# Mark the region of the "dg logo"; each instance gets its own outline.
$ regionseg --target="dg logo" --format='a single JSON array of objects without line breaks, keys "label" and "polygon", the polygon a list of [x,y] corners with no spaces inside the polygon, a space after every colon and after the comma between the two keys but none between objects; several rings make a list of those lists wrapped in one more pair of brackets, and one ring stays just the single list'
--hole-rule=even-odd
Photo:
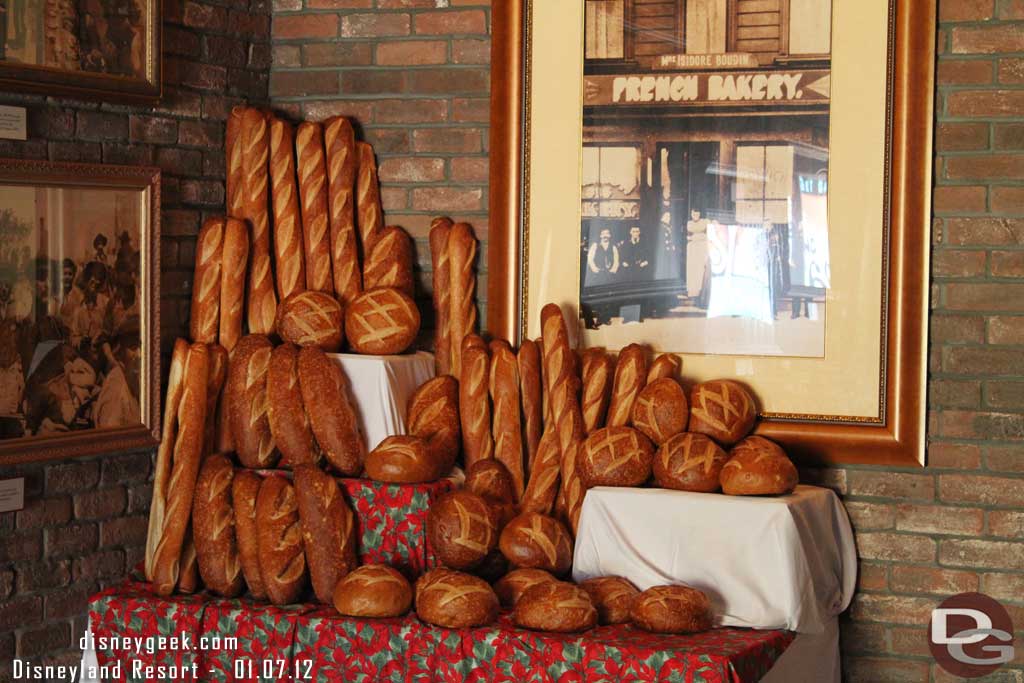
[{"label": "dg logo", "polygon": [[962,593],[944,600],[932,613],[928,633],[931,653],[941,667],[951,674],[966,678],[978,678],[993,672],[1014,659],[1014,632],[1012,620],[1006,609],[997,601],[982,593]]}]

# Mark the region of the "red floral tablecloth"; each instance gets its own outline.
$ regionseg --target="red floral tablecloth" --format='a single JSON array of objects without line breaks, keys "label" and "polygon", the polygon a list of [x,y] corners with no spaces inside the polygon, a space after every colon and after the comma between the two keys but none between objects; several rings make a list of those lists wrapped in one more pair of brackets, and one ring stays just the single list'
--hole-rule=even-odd
[{"label": "red floral tablecloth", "polygon": [[[457,631],[423,624],[413,615],[395,619],[365,620],[342,618],[327,607],[316,605],[276,607],[239,600],[219,600],[195,596],[155,597],[145,583],[131,582],[96,594],[90,602],[90,618],[100,667],[122,662],[121,673],[114,681],[175,680],[289,682],[411,681],[427,683],[458,683],[463,681],[532,682],[662,681],[747,683],[757,681],[771,668],[795,637],[791,632],[724,628],[687,636],[650,635],[627,626],[601,627],[583,634],[546,634],[516,628],[505,614],[494,626]],[[109,647],[111,637],[138,643],[161,636],[180,640],[162,648]],[[141,666],[179,668],[175,670],[139,670]],[[194,666],[198,674],[182,673],[180,667]]]}]

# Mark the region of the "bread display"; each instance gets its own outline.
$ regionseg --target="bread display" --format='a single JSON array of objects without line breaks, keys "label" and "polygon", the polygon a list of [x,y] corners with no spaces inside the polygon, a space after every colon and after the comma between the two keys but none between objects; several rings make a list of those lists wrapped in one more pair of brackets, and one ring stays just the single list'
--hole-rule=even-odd
[{"label": "bread display", "polygon": [[370,478],[379,481],[398,484],[420,483],[434,481],[446,475],[450,467],[450,463],[428,447],[427,441],[413,436],[393,436],[387,438],[379,444],[366,456],[365,465],[366,475]]},{"label": "bread display", "polygon": [[587,488],[598,486],[640,486],[650,478],[654,453],[654,448],[650,441],[641,433],[629,427],[620,426],[602,428],[589,435],[583,445],[578,464],[583,481]]},{"label": "bread display", "polygon": [[256,524],[256,502],[262,479],[257,473],[248,470],[240,469],[234,475],[231,493],[239,558],[245,581],[253,598],[260,600],[266,599],[267,595],[259,564],[259,535]]},{"label": "bread display", "polygon": [[708,437],[702,434],[682,433],[671,438],[658,449],[653,462],[653,472],[656,483],[662,488],[697,492],[714,492],[720,488],[720,474],[729,457],[724,450]]},{"label": "bread display", "polygon": [[408,612],[413,600],[412,588],[407,580],[400,572],[386,565],[374,564],[361,566],[344,576],[336,585],[333,595],[333,604],[341,615],[362,618],[384,618],[401,616]]},{"label": "bread display", "polygon": [[476,275],[474,271],[477,248],[477,243],[472,227],[466,223],[457,223],[452,227],[448,242],[450,282],[449,287],[450,310],[449,323],[451,345],[451,374],[457,377],[462,377],[462,350],[461,343],[465,336],[475,332],[477,319],[476,300]]},{"label": "bread display", "polygon": [[216,343],[220,318],[221,270],[222,266],[225,220],[219,216],[205,220],[196,242],[195,253],[195,265],[190,313],[190,337],[195,342]]},{"label": "bread display", "polygon": [[520,393],[523,424],[523,439],[526,449],[527,472],[531,472],[536,458],[544,428],[543,419],[543,382],[541,366],[541,353],[538,344],[531,340],[524,338],[517,354],[517,363],[520,381]]},{"label": "bread display", "polygon": [[647,351],[641,344],[630,344],[619,352],[615,370],[611,397],[605,426],[619,426],[628,425],[632,415],[633,405],[638,395],[645,385],[647,373]]},{"label": "bread display", "polygon": [[451,374],[450,288],[450,262],[448,248],[448,241],[453,223],[450,218],[440,217],[432,220],[429,235],[429,245],[431,253],[432,277],[432,301],[434,312],[434,349],[436,374],[440,376]]},{"label": "bread display", "polygon": [[482,497],[465,489],[461,489],[446,494],[432,504],[427,516],[427,533],[430,544],[441,563],[455,569],[467,570],[477,566],[496,548],[498,540],[497,520],[490,506]]},{"label": "bread display", "polygon": [[674,379],[678,381],[678,376],[681,365],[681,361],[678,355],[667,353],[661,353],[651,364],[647,375],[646,384],[650,384],[659,379],[666,378]]},{"label": "bread display", "polygon": [[515,624],[521,627],[542,631],[566,633],[584,631],[596,626],[598,618],[597,612],[586,591],[571,583],[559,581],[540,582],[524,592],[516,603],[512,617]]},{"label": "bread display", "polygon": [[356,413],[349,398],[348,383],[341,366],[326,356],[323,351],[315,347],[306,347],[299,350],[297,363],[299,384],[302,400],[317,445],[331,467],[343,476],[357,476],[361,471],[366,455],[365,438],[360,429]]},{"label": "bread display", "polygon": [[278,605],[295,603],[300,596],[306,583],[306,563],[296,495],[292,483],[281,475],[269,475],[262,480],[257,497],[255,515],[260,573],[268,596],[271,602]]},{"label": "bread display", "polygon": [[613,376],[614,376],[615,362],[603,349],[595,348],[584,351],[582,358],[582,382],[583,390],[581,402],[585,433],[589,434],[599,428],[604,426],[611,397]]},{"label": "bread display", "polygon": [[512,477],[505,466],[499,461],[492,458],[478,461],[466,469],[465,489],[477,495],[490,502],[499,503],[514,503],[516,499],[514,484]]},{"label": "bread display", "polygon": [[551,514],[559,489],[561,465],[557,431],[552,427],[544,432],[538,449],[538,453],[531,469],[528,483],[520,502],[520,509],[524,512],[534,512],[547,515]]},{"label": "bread display", "polygon": [[306,290],[304,243],[296,177],[294,133],[291,123],[273,117],[270,122],[270,162],[269,166],[273,217],[273,243],[278,301],[282,301],[291,295]]},{"label": "bread display", "polygon": [[673,585],[652,587],[644,591],[635,599],[630,613],[633,625],[649,632],[676,634],[705,631],[712,627],[713,615],[709,599],[703,592],[685,585]]},{"label": "bread display", "polygon": [[249,232],[245,222],[234,218],[228,218],[225,224],[222,250],[220,294],[219,299],[219,325],[218,342],[230,353],[241,338],[245,295],[245,284],[249,258]]},{"label": "bread display", "polygon": [[541,583],[558,581],[551,573],[540,569],[530,568],[523,568],[512,570],[494,583],[493,588],[502,606],[507,609],[514,608],[519,599],[525,591]]},{"label": "bread display", "polygon": [[406,413],[406,428],[409,434],[424,440],[428,446],[450,469],[458,456],[461,440],[459,419],[458,382],[452,376],[439,376],[427,381],[417,389],[409,400]]},{"label": "bread display", "polygon": [[493,457],[492,418],[489,394],[490,360],[486,347],[476,343],[474,337],[467,337],[469,343],[461,343],[462,373],[459,384],[459,400],[463,458],[467,468],[477,461]]},{"label": "bread display", "polygon": [[306,559],[313,591],[319,601],[331,604],[337,582],[358,566],[357,548],[358,538],[354,513],[344,498],[337,481],[330,475],[311,464],[302,464],[294,467],[294,490],[297,501]]},{"label": "bread display", "polygon": [[633,406],[632,425],[658,446],[671,437],[685,430],[689,419],[689,407],[685,392],[676,380],[665,377],[646,385],[639,393]]},{"label": "bread display", "polygon": [[221,346],[214,343],[209,345],[209,355],[210,353],[206,398],[207,403],[205,419],[203,445],[203,457],[217,451],[216,434],[218,408],[227,376],[228,366],[228,352]]},{"label": "bread display", "polygon": [[720,481],[724,493],[730,495],[781,495],[791,493],[799,482],[797,469],[779,445],[763,437],[751,436],[742,440],[729,451],[729,459],[721,470]]},{"label": "bread display", "polygon": [[382,209],[376,161],[372,146],[362,142],[357,142],[358,162],[356,193],[357,222],[363,258],[372,251],[374,245],[384,227],[383,209]]},{"label": "bread display", "polygon": [[598,613],[598,620],[601,625],[629,623],[632,606],[640,592],[631,582],[624,578],[615,576],[608,576],[584,580],[579,585],[589,596]]},{"label": "bread display", "polygon": [[353,127],[346,117],[337,116],[326,120],[323,125],[323,139],[326,152],[326,164],[329,190],[328,197],[331,263],[333,275],[333,285],[337,298],[347,307],[364,288],[360,268],[359,246],[355,220],[355,187],[358,164],[356,144]]},{"label": "bread display", "polygon": [[439,626],[455,629],[469,628],[489,624],[496,619],[499,607],[498,599],[490,585],[480,578],[451,569],[439,568],[428,572],[418,579],[415,586],[415,603],[417,615],[422,621]]},{"label": "bread display", "polygon": [[204,461],[197,480],[194,499],[192,524],[199,569],[203,582],[208,589],[224,597],[235,597],[243,591],[244,585],[241,565],[236,538],[235,524],[231,493],[235,469],[230,459],[221,453],[207,456]]},{"label": "bread display", "polygon": [[523,459],[522,418],[520,399],[520,381],[516,356],[507,342],[502,341],[494,343],[490,364],[490,394],[493,405],[492,430],[494,446],[493,457],[505,466],[512,478],[516,502],[521,498],[525,487],[525,467]]},{"label": "bread display", "polygon": [[500,550],[510,562],[517,567],[542,569],[558,576],[564,575],[571,566],[573,554],[573,546],[571,538],[564,525],[555,518],[535,513],[524,513],[510,521],[501,532],[499,543]]},{"label": "bread display", "polygon": [[366,257],[363,272],[364,283],[366,288],[388,287],[398,289],[410,297],[415,296],[415,283],[413,271],[414,256],[412,239],[402,228],[395,226],[388,226],[380,233]]},{"label": "bread display", "polygon": [[690,403],[691,411],[689,431],[707,435],[724,447],[731,446],[745,437],[753,428],[757,412],[753,398],[743,385],[731,380],[715,380],[698,384],[692,388]]},{"label": "bread display", "polygon": [[381,288],[366,291],[354,300],[345,311],[345,333],[353,350],[361,354],[384,355],[398,354],[406,351],[415,339],[420,327],[420,317],[417,307],[411,298],[399,290],[388,288]]},{"label": "bread display", "polygon": [[231,429],[239,460],[243,466],[253,468],[264,468],[273,466],[279,456],[269,425],[267,401],[267,377],[272,349],[272,344],[266,336],[253,334],[244,337],[238,344],[229,361],[228,383],[226,389]]},{"label": "bread display", "polygon": [[274,348],[270,357],[267,374],[267,417],[272,439],[282,455],[280,466],[293,467],[303,464],[315,464],[319,459],[308,416],[303,406],[298,374],[298,349],[295,345],[286,343]]},{"label": "bread display", "polygon": [[281,302],[278,308],[276,324],[278,333],[282,340],[302,347],[313,346],[330,353],[339,351],[344,340],[343,315],[342,306],[334,297],[322,292],[311,290],[296,293]]},{"label": "bread display", "polygon": [[335,295],[331,255],[328,210],[328,186],[322,128],[319,123],[305,122],[298,126],[295,141],[303,236],[307,289]]}]

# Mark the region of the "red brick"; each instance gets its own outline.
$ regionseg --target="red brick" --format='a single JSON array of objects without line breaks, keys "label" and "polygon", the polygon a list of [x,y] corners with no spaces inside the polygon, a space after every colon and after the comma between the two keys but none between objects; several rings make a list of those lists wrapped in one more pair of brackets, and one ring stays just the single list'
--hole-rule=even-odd
[{"label": "red brick", "polygon": [[451,181],[456,182],[479,183],[487,183],[489,172],[489,162],[487,158],[475,157],[467,158],[455,158],[451,160]]},{"label": "red brick", "polygon": [[146,513],[149,511],[152,497],[152,484],[141,484],[132,486],[128,490],[128,513]]},{"label": "red brick", "polygon": [[152,454],[148,452],[139,452],[107,457],[103,461],[101,484],[105,485],[136,483],[148,481],[152,462]]},{"label": "red brick", "polygon": [[96,586],[90,583],[72,585],[64,590],[47,594],[45,598],[44,614],[46,619],[64,619],[77,617],[87,612],[90,597],[96,590]]},{"label": "red brick", "polygon": [[157,150],[156,163],[164,173],[181,176],[196,176],[201,175],[202,167],[202,153],[197,150],[188,150],[175,147],[162,147]]},{"label": "red brick", "polygon": [[934,479],[931,475],[873,471],[864,471],[856,470],[848,473],[850,495],[896,498],[902,500],[932,500],[934,496]]},{"label": "red brick", "polygon": [[890,586],[893,591],[903,593],[918,593],[947,595],[978,590],[979,582],[978,574],[972,572],[926,567],[904,566],[895,566],[892,570],[892,576]]},{"label": "red brick", "polygon": [[991,208],[993,213],[1000,213],[1013,214],[1019,216],[1024,214],[1024,187],[1009,186],[1005,187],[997,187],[992,188]]},{"label": "red brick", "polygon": [[488,98],[482,97],[480,98],[454,98],[452,101],[452,120],[458,122],[489,122],[489,107],[490,103]]},{"label": "red brick", "polygon": [[904,562],[934,562],[936,545],[934,540],[924,536],[883,532],[856,533],[856,538],[859,555],[863,559]]},{"label": "red brick", "polygon": [[997,70],[999,84],[1017,84],[1024,83],[1024,59],[1020,58],[1004,58],[999,60]]},{"label": "red brick", "polygon": [[404,13],[369,13],[365,14],[353,14],[344,16],[341,27],[341,36],[347,38],[409,35],[411,23],[409,15]]},{"label": "red brick", "polygon": [[436,7],[436,0],[377,0],[377,6],[381,9],[425,8],[432,8]]},{"label": "red brick", "polygon": [[40,623],[42,616],[42,598],[38,596],[20,596],[5,602],[0,602],[0,632],[7,631],[12,631],[16,628],[28,627]]},{"label": "red brick", "polygon": [[947,502],[979,504],[1012,507],[1024,507],[1024,490],[1019,479],[1004,477],[963,474],[941,474],[939,478],[940,499]]},{"label": "red brick", "polygon": [[942,442],[933,442],[928,446],[927,459],[927,465],[931,468],[970,469],[980,468],[981,458],[980,448],[973,444],[961,444]]},{"label": "red brick", "polygon": [[1024,381],[993,381],[986,383],[986,407],[1001,410],[1024,409]]},{"label": "red brick", "polygon": [[452,41],[452,61],[456,64],[488,64],[490,60],[490,41],[485,39],[461,39]]},{"label": "red brick", "polygon": [[42,532],[36,531],[23,534],[5,534],[3,542],[0,546],[0,562],[14,562],[38,559],[42,552]]},{"label": "red brick", "polygon": [[224,91],[227,87],[227,69],[221,66],[194,61],[178,60],[178,62],[170,65],[173,69],[167,78],[173,82],[177,81],[182,85],[201,90]]},{"label": "red brick", "polygon": [[221,31],[227,27],[228,13],[226,8],[185,0],[183,12],[183,23],[187,26],[202,29]]},{"label": "red brick", "polygon": [[952,310],[980,311],[984,310],[999,311],[1024,311],[1024,285],[1000,283],[949,283],[944,286],[946,307]]},{"label": "red brick", "polygon": [[[831,489],[839,495],[843,496],[848,494],[847,471],[843,469],[827,468],[802,468],[799,473],[801,481],[807,484]],[[477,234],[480,234],[479,229]]]},{"label": "red brick", "polygon": [[980,213],[986,211],[986,188],[982,186],[962,186],[940,185],[935,188],[933,195],[933,205],[936,213],[943,214],[970,213]]},{"label": "red brick", "polygon": [[896,525],[897,530],[934,534],[939,535],[947,534],[956,535],[979,535],[984,529],[984,513],[981,509],[907,504],[897,506]]},{"label": "red brick", "polygon": [[486,14],[481,10],[438,10],[440,11],[418,13],[415,17],[415,32],[419,34],[450,35],[473,34],[485,34],[487,30]]},{"label": "red brick", "polygon": [[941,564],[949,566],[963,566],[999,569],[1024,570],[1024,543],[1015,542],[967,539],[945,539],[940,542],[939,551],[939,560]]},{"label": "red brick", "polygon": [[927,629],[921,628],[893,627],[890,632],[891,647],[890,651],[894,654],[913,657],[930,657],[930,653]]},{"label": "red brick", "polygon": [[151,165],[153,158],[153,148],[149,145],[138,145],[102,142],[103,158],[104,163],[135,166]]},{"label": "red brick", "polygon": [[334,94],[339,93],[339,77],[337,72],[331,71],[279,71],[271,74],[270,89],[270,95],[278,97],[289,97]]},{"label": "red brick", "polygon": [[273,46],[273,57],[272,62],[275,67],[297,67],[301,65],[301,47],[297,45],[283,44]]},{"label": "red brick", "polygon": [[993,0],[940,0],[939,5],[939,21],[946,22],[979,21],[991,19],[994,13]]},{"label": "red brick", "polygon": [[896,511],[891,505],[856,501],[848,501],[845,506],[853,527],[858,531],[885,529],[892,529]]},{"label": "red brick", "polygon": [[373,7],[373,0],[307,0],[307,7],[314,9],[369,9]]},{"label": "red brick", "polygon": [[399,123],[428,123],[443,122],[447,117],[448,106],[446,101],[441,99],[386,99],[378,101],[373,104],[373,121],[378,124]]},{"label": "red brick", "polygon": [[76,583],[84,581],[94,581],[100,579],[114,579],[123,575],[125,571],[125,553],[121,550],[109,550],[90,554],[74,559],[73,568],[73,578]]},{"label": "red brick", "polygon": [[988,342],[991,344],[1001,344],[1005,345],[1016,344],[1024,344],[1024,317],[998,316],[993,316],[988,319]]},{"label": "red brick", "polygon": [[884,652],[888,649],[887,627],[879,624],[863,623],[841,620],[840,625],[840,636],[844,652],[848,654],[853,652],[868,653]]},{"label": "red brick", "polygon": [[981,383],[977,380],[956,380],[944,379],[942,380],[933,380],[929,385],[929,405],[936,407],[965,408],[979,408],[981,400]]},{"label": "red brick", "polygon": [[999,123],[994,125],[994,142],[997,149],[1019,150],[1024,149],[1024,123]]},{"label": "red brick", "polygon": [[437,40],[407,40],[399,41],[382,42],[377,44],[375,62],[380,65],[397,66],[432,65],[447,63],[448,57],[448,42]]},{"label": "red brick", "polygon": [[129,516],[101,522],[100,545],[105,548],[115,546],[130,546],[145,543],[148,530],[147,516]]},{"label": "red brick", "polygon": [[1011,446],[989,445],[986,452],[985,461],[988,468],[995,471],[1020,473],[1024,472],[1024,453],[1019,446]]},{"label": "red brick", "polygon": [[857,591],[880,591],[887,590],[888,586],[888,565],[860,561],[857,582]]},{"label": "red brick", "polygon": [[49,560],[20,566],[17,571],[17,592],[21,594],[28,594],[43,590],[60,588],[68,585],[71,580],[71,560]]},{"label": "red brick", "polygon": [[1024,0],[1000,0],[999,5],[998,18],[1005,20],[1017,20],[1024,19]]},{"label": "red brick", "polygon": [[306,44],[302,46],[303,63],[307,66],[316,67],[345,66],[357,66],[368,65],[372,63],[372,48],[370,44],[365,42],[334,42],[330,43],[316,43]]},{"label": "red brick", "polygon": [[972,53],[989,54],[1024,51],[1024,33],[1016,25],[1002,25],[971,27],[954,27],[951,32],[953,52],[959,54],[968,54]]},{"label": "red brick", "polygon": [[931,339],[932,343],[969,342],[981,343],[984,339],[985,322],[981,316],[957,315],[948,315],[934,314],[931,319]]},{"label": "red brick", "polygon": [[224,142],[224,126],[218,122],[190,121],[182,121],[179,126],[179,132],[178,141],[180,145],[221,148]]},{"label": "red brick", "polygon": [[81,523],[46,529],[45,535],[45,551],[48,558],[79,555],[96,548],[98,533],[96,523]]},{"label": "red brick", "polygon": [[470,153],[482,151],[482,131],[475,128],[432,128],[428,129],[419,129],[413,132],[413,149],[417,152],[441,152]]},{"label": "red brick", "polygon": [[67,497],[57,497],[59,498],[31,499],[26,501],[25,508],[17,512],[17,527],[22,530],[38,528],[66,523],[71,519],[71,500]]},{"label": "red brick", "polygon": [[48,624],[38,628],[22,631],[18,639],[18,656],[22,658],[31,658],[49,654],[72,646],[71,626],[68,622],[58,623]]},{"label": "red brick", "polygon": [[14,592],[15,575],[13,571],[9,569],[0,571],[0,600],[5,600]]},{"label": "red brick", "polygon": [[986,59],[943,59],[938,62],[937,73],[938,83],[946,85],[969,85],[990,84],[993,79],[994,64],[992,60]]},{"label": "red brick", "polygon": [[[332,116],[342,115],[361,121],[369,120],[372,116],[372,106],[367,103],[355,101],[335,100],[305,102],[302,104],[303,118],[312,121],[321,121]],[[375,144],[375,151],[382,152]]]},{"label": "red brick", "polygon": [[989,118],[1000,117],[1017,117],[1024,108],[1024,91],[1016,90],[958,90],[947,95],[947,110],[949,115],[961,117]]},{"label": "red brick", "polygon": [[100,463],[94,460],[83,462],[75,462],[50,466],[46,468],[46,490],[49,495],[75,492],[94,487],[98,483],[100,474]]},{"label": "red brick", "polygon": [[997,600],[1012,601],[1020,601],[1024,593],[1024,574],[991,573],[983,574],[983,592]]},{"label": "red brick", "polygon": [[133,142],[142,142],[162,144],[174,143],[177,138],[177,121],[168,118],[137,115],[130,115],[129,120],[129,140]]},{"label": "red brick", "polygon": [[408,209],[408,190],[405,188],[385,186],[381,188],[381,200],[385,213],[389,214],[396,211],[403,211]]},{"label": "red brick", "polygon": [[1024,539],[1024,512],[1020,511],[996,510],[988,512],[988,526],[990,535],[1000,537],[1018,539]]},{"label": "red brick", "polygon": [[444,179],[444,160],[438,158],[416,157],[392,157],[384,160],[380,165],[380,178],[382,182],[407,183],[421,183],[436,182]]},{"label": "red brick", "polygon": [[487,93],[491,79],[489,69],[483,68],[464,67],[462,68],[443,68],[421,69],[407,72],[406,86],[409,93],[444,94]]},{"label": "red brick", "polygon": [[120,486],[78,494],[74,497],[75,518],[80,519],[100,519],[112,517],[123,513],[127,502],[126,490]]},{"label": "red brick", "polygon": [[[991,347],[952,347],[944,350],[942,367],[944,371],[972,375],[1001,375],[1013,372],[1014,368],[1020,368],[1017,364],[1024,360],[1024,352],[1014,349],[997,348]],[[990,339],[993,334],[990,328]]]},{"label": "red brick", "polygon": [[971,180],[984,179],[1015,179],[1024,176],[1024,154],[992,154],[990,155],[969,155],[946,158],[946,177],[953,179],[966,179]]},{"label": "red brick", "polygon": [[932,272],[935,277],[970,277],[981,276],[985,275],[986,255],[985,251],[977,251],[938,249],[934,251],[932,263]]},{"label": "red brick", "polygon": [[413,190],[412,196],[413,208],[419,211],[452,212],[476,211],[484,208],[484,192],[478,188],[463,188],[441,187],[439,188],[418,188]]},{"label": "red brick", "polygon": [[409,72],[402,70],[390,70],[386,71],[374,69],[359,69],[341,71],[341,92],[348,94],[371,94],[398,93],[403,91]]},{"label": "red brick", "polygon": [[869,594],[862,593],[854,596],[849,615],[856,621],[871,622],[889,622],[914,625],[919,625],[928,622],[932,610],[935,606],[935,601],[931,598],[887,595]]},{"label": "red brick", "polygon": [[928,680],[929,665],[927,661],[918,661],[894,659],[871,657],[855,657],[844,659],[844,679],[849,683],[877,683],[882,680],[888,683],[920,683]]},{"label": "red brick", "polygon": [[412,152],[410,141],[410,131],[405,128],[366,128],[364,132],[364,138],[366,142],[370,143],[378,154],[395,154]]},{"label": "red brick", "polygon": [[1009,246],[1024,245],[1024,220],[1005,218],[953,218],[946,221],[947,225],[945,232],[948,243],[963,246]]},{"label": "red brick", "polygon": [[273,24],[273,35],[274,39],[326,38],[338,35],[339,17],[333,14],[303,14],[299,15],[280,15],[275,18]]}]

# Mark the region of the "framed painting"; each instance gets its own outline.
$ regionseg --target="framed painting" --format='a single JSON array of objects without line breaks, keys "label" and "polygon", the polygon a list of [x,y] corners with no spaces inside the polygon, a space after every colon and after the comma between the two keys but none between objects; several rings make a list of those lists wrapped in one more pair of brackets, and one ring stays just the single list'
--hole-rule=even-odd
[{"label": "framed painting", "polygon": [[0,465],[154,446],[159,440],[159,244],[160,176],[159,169],[0,159],[0,361]]},{"label": "framed painting", "polygon": [[538,335],[540,309],[547,302],[560,303],[580,346],[617,350],[634,341],[681,355],[687,381],[731,377],[751,386],[760,404],[760,433],[778,440],[804,464],[848,462],[924,464],[927,353],[927,311],[936,5],[934,0],[508,0],[494,4],[488,324],[491,333],[517,340]]},{"label": "framed painting", "polygon": [[0,0],[0,89],[127,103],[155,104],[161,96],[161,44],[162,16],[160,0]]}]

